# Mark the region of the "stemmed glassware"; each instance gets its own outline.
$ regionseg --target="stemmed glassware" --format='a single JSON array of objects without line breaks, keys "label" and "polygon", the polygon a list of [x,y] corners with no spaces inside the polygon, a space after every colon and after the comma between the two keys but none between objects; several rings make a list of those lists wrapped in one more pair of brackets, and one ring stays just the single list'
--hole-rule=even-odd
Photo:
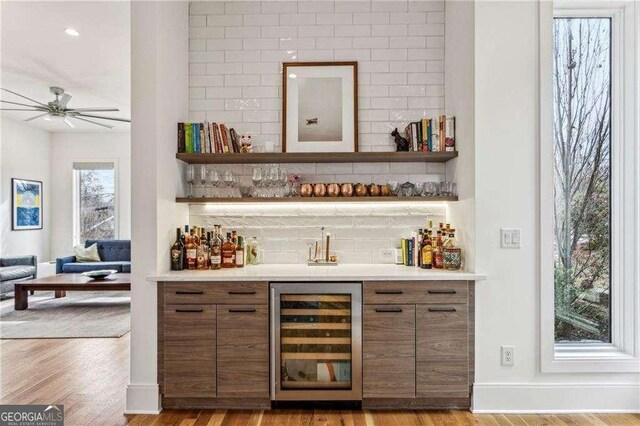
[{"label": "stemmed glassware", "polygon": [[219,173],[218,171],[214,169],[209,172],[209,182],[211,186],[214,190],[213,195],[215,197],[217,197],[217,191],[214,189],[220,187],[221,184],[220,179]]},{"label": "stemmed glassware", "polygon": [[203,193],[202,194],[202,198],[210,196],[209,195],[209,191],[207,185],[206,187],[207,181],[207,166],[203,164],[204,165],[200,165],[199,174],[200,179],[200,183],[202,186]]},{"label": "stemmed glassware", "polygon": [[280,170],[280,172],[278,182],[281,189],[281,196],[284,197],[288,196],[287,185],[288,178],[287,174],[285,170]]},{"label": "stemmed glassware", "polygon": [[189,186],[189,191],[187,196],[190,198],[194,197],[193,196],[193,185],[195,182],[195,170],[193,165],[189,164],[190,165],[187,165],[185,173],[186,173],[186,182]]},{"label": "stemmed glassware", "polygon": [[259,167],[253,167],[252,182],[254,186],[256,189],[256,196],[261,197],[262,195],[261,191],[258,189],[262,187],[263,181],[263,172],[261,168]]}]

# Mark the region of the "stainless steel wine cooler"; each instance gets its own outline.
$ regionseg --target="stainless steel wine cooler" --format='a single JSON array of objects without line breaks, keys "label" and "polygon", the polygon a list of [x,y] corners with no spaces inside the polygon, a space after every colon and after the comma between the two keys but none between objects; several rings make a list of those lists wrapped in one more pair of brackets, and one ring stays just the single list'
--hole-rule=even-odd
[{"label": "stainless steel wine cooler", "polygon": [[362,396],[362,326],[361,283],[325,283],[271,283],[271,396],[273,400],[287,401],[318,400],[360,400]]}]

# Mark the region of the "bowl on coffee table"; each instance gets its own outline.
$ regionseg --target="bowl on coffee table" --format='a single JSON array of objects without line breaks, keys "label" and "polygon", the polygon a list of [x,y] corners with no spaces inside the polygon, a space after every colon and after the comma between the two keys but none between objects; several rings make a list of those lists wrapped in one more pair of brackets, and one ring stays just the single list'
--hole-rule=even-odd
[{"label": "bowl on coffee table", "polygon": [[110,269],[106,269],[104,270],[100,270],[88,271],[81,274],[94,280],[102,280],[109,276],[109,275],[119,272],[116,270]]}]

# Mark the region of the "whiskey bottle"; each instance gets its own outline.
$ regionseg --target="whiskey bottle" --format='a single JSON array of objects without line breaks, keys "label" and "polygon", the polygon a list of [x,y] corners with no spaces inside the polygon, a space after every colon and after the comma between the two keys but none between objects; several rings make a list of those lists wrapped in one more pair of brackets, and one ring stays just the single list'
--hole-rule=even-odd
[{"label": "whiskey bottle", "polygon": [[[191,236],[186,237],[186,251],[187,265],[187,269],[191,270],[195,270],[197,267],[197,247],[195,243],[195,238]],[[190,231],[193,232],[193,230]]]},{"label": "whiskey bottle", "polygon": [[183,234],[181,236],[182,246],[183,256],[182,254],[183,261],[183,265],[182,269],[185,270],[188,268],[186,250],[186,239],[189,234],[189,225],[185,225]]},{"label": "whiskey bottle", "polygon": [[226,241],[222,245],[222,268],[233,268],[236,266],[235,263],[236,249],[235,245],[232,241],[231,232],[227,233],[227,237]]},{"label": "whiskey bottle", "polygon": [[210,257],[211,269],[216,270],[221,269],[222,265],[222,249],[218,233],[218,227],[217,224],[214,228],[214,233],[213,238],[211,242]]},{"label": "whiskey bottle", "polygon": [[442,233],[439,229],[437,232],[436,244],[436,248],[433,255],[433,268],[439,269],[443,269],[443,244]]},{"label": "whiskey bottle", "polygon": [[433,249],[430,238],[427,232],[426,239],[423,244],[423,247],[421,251],[421,269],[431,269],[433,260]]},{"label": "whiskey bottle", "polygon": [[184,248],[183,241],[180,228],[177,228],[176,236],[176,240],[173,244],[171,250],[171,270],[177,270],[175,271],[183,270],[184,264]]},{"label": "whiskey bottle", "polygon": [[449,228],[449,237],[443,245],[443,265],[444,269],[451,270],[459,270],[461,267],[462,253],[457,241],[455,238],[455,229]]},{"label": "whiskey bottle", "polygon": [[236,267],[241,268],[245,266],[245,254],[244,249],[245,251],[244,238],[241,236],[237,236],[237,241],[235,257],[235,263]]},{"label": "whiskey bottle", "polygon": [[203,230],[202,228],[199,228],[199,244],[197,247],[197,269],[200,270],[208,269],[208,249],[206,245],[206,241],[204,237]]}]

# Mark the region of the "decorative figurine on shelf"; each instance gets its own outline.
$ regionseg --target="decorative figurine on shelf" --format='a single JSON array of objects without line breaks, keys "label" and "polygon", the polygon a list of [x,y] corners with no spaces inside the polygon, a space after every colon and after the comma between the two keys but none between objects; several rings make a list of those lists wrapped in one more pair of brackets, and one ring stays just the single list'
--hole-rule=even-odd
[{"label": "decorative figurine on shelf", "polygon": [[397,128],[395,128],[391,133],[391,137],[392,135],[395,139],[396,147],[396,152],[405,151],[409,151],[409,145],[408,140],[400,135]]},{"label": "decorative figurine on shelf", "polygon": [[243,153],[248,153],[252,152],[252,139],[251,135],[243,134],[240,138],[240,145],[241,143],[240,152]]}]

